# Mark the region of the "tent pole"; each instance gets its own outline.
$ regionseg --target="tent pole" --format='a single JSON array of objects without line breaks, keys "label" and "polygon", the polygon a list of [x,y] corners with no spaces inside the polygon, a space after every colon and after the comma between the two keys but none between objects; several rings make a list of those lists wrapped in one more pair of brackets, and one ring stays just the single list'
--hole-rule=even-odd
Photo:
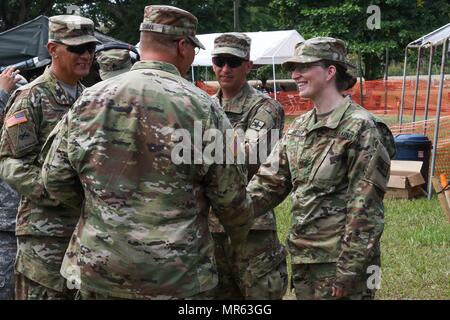
[{"label": "tent pole", "polygon": [[438,92],[436,112],[436,117],[434,135],[433,147],[431,167],[431,172],[429,177],[428,188],[429,188],[428,193],[428,199],[430,200],[432,196],[432,179],[435,173],[435,166],[437,150],[438,140],[439,127],[440,123],[440,116],[442,103],[443,87],[445,76],[445,70],[446,60],[448,52],[448,46],[449,38],[444,39],[443,47],[442,60],[441,62],[439,90]]},{"label": "tent pole", "polygon": [[275,101],[277,99],[276,82],[276,76],[275,59],[273,55],[272,59],[273,65],[273,81],[274,93],[274,97]]},{"label": "tent pole", "polygon": [[[428,75],[427,90],[425,106],[425,110],[424,121],[428,120],[429,104],[430,93],[431,87],[432,67],[434,51],[434,46],[431,46],[430,49],[429,65],[428,70]],[[427,124],[425,121],[424,133],[425,135],[426,133],[427,128]]]},{"label": "tent pole", "polygon": [[360,74],[360,98],[361,106],[364,107],[363,87],[363,78],[362,61],[361,50],[359,50],[358,55],[359,72]]},{"label": "tent pole", "polygon": [[384,85],[384,113],[386,116],[387,112],[388,88],[388,80],[389,74],[388,70],[389,58],[389,50],[386,46],[385,53],[385,58],[386,58],[385,62],[385,66]]},{"label": "tent pole", "polygon": [[408,48],[407,46],[405,50],[404,67],[403,76],[402,91],[400,108],[399,121],[400,126],[402,125],[403,119],[403,113],[405,102],[404,104],[405,96],[406,77],[407,65]]},{"label": "tent pole", "polygon": [[413,109],[412,122],[414,123],[416,118],[417,102],[418,93],[419,89],[420,73],[421,60],[422,50],[422,46],[420,46],[418,50],[418,58],[416,66],[416,80],[415,89],[414,100]]}]

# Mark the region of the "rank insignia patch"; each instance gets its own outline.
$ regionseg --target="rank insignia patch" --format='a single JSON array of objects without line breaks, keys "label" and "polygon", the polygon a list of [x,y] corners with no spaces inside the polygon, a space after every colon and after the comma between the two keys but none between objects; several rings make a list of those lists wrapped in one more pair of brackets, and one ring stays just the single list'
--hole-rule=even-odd
[{"label": "rank insignia patch", "polygon": [[250,126],[250,129],[255,129],[253,130],[259,131],[264,127],[265,123],[266,122],[256,119],[255,119]]}]

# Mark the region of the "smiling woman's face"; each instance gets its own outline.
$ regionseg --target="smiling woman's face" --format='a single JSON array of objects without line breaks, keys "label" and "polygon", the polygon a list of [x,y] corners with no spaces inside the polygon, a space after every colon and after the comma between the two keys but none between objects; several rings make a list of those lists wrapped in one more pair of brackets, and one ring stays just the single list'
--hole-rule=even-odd
[{"label": "smiling woman's face", "polygon": [[292,79],[296,82],[300,96],[304,98],[314,99],[328,84],[327,77],[329,76],[328,69],[319,64],[315,63],[309,64],[300,64],[293,70],[292,75]]}]

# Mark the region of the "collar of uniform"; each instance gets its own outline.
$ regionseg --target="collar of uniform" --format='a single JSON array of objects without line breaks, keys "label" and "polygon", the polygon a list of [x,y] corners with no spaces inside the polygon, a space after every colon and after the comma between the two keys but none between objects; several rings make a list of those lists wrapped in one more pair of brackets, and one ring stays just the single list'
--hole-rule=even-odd
[{"label": "collar of uniform", "polygon": [[[51,71],[49,66],[47,66],[43,74],[43,79],[48,85],[48,87],[56,102],[60,105],[65,105],[69,106],[73,105],[76,99],[73,99],[64,89],[60,84],[55,76]],[[77,82],[77,93],[81,94],[84,88],[80,82]]]},{"label": "collar of uniform", "polygon": [[131,69],[131,70],[150,69],[159,70],[174,74],[181,77],[181,75],[178,69],[172,64],[166,62],[150,60],[147,60],[143,61],[139,61],[134,64]]},{"label": "collar of uniform", "polygon": [[231,99],[226,101],[226,103],[224,103],[222,92],[221,88],[219,91],[213,96],[219,100],[221,106],[223,107],[224,111],[232,112],[241,113],[243,108],[245,107],[245,102],[243,102],[247,96],[251,93],[251,86],[250,86],[247,81],[242,88],[236,96]]},{"label": "collar of uniform", "polygon": [[[309,129],[310,132],[317,129],[322,127],[326,127],[332,129],[336,129],[341,121],[345,113],[351,104],[351,99],[347,96],[342,103],[333,110],[331,114],[324,119],[315,123],[313,121],[314,125]],[[311,118],[308,120],[315,119],[315,111],[311,113]]]}]

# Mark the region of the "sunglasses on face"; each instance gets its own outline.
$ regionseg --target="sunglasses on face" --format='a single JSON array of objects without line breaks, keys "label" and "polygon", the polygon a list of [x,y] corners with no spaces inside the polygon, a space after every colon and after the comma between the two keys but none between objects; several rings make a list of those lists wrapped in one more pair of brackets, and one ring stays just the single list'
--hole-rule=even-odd
[{"label": "sunglasses on face", "polygon": [[249,61],[236,57],[213,57],[212,60],[214,65],[221,68],[225,66],[225,64],[229,66],[231,68],[236,68],[240,66],[241,66],[244,61]]},{"label": "sunglasses on face", "polygon": [[88,54],[93,54],[95,51],[96,47],[96,43],[88,43],[84,44],[75,46],[66,46],[67,51],[71,52],[72,53],[80,55],[85,53],[87,51],[90,53]]}]

